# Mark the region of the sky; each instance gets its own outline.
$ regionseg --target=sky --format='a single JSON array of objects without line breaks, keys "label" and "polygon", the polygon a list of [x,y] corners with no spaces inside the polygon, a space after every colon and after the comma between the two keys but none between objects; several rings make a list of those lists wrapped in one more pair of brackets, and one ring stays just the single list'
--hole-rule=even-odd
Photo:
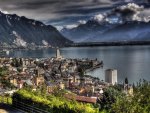
[{"label": "sky", "polygon": [[[50,24],[56,26],[62,26],[72,24],[79,21],[83,20],[87,20],[93,16],[97,14],[106,12],[118,6],[123,4],[127,4],[129,2],[133,2],[141,4],[142,3],[149,4],[150,2],[150,0],[106,0],[0,0],[0,10],[5,11],[12,14],[16,14],[20,16],[25,16],[28,18],[39,20],[47,24]],[[146,8],[144,11],[145,14],[150,15],[150,13],[149,6],[146,6]]]}]

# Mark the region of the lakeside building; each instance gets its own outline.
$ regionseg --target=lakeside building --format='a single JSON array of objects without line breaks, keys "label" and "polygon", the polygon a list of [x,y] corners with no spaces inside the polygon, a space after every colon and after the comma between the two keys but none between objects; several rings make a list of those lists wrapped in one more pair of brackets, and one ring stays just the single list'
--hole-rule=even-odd
[{"label": "lakeside building", "polygon": [[62,57],[60,51],[60,49],[58,48],[56,48],[56,57],[57,59],[61,59]]},{"label": "lakeside building", "polygon": [[108,69],[106,70],[105,71],[105,82],[109,83],[113,85],[115,85],[117,82],[117,70],[113,69]]}]

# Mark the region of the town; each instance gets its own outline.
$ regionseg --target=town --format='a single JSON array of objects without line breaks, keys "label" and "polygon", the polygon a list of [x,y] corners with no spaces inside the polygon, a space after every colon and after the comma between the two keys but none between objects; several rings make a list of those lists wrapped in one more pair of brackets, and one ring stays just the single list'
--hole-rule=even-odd
[{"label": "town", "polygon": [[[35,58],[0,58],[0,67],[1,71],[0,76],[1,74],[0,93],[3,94],[8,94],[12,95],[17,90],[28,86],[32,88],[32,90],[37,90],[43,87],[45,87],[47,92],[45,92],[50,94],[52,93],[56,90],[62,90],[64,89],[73,93],[77,95],[75,98],[77,101],[89,103],[95,103],[97,102],[97,98],[101,96],[103,94],[103,90],[111,85],[115,85],[117,82],[117,70],[109,69],[108,68],[105,72],[105,81],[95,77],[86,74],[86,72],[94,70],[96,68],[100,68],[103,66],[103,62],[96,59],[93,60],[89,59],[67,59],[62,57],[60,53],[60,51],[57,47],[56,52],[56,56],[51,58],[45,58],[41,59]],[[71,95],[64,95],[68,98],[71,99]]]}]

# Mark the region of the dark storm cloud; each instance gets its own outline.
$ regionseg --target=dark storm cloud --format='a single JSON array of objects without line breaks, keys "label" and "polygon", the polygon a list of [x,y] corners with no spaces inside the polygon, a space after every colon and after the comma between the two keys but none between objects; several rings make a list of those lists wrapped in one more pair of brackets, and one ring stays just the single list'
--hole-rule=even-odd
[{"label": "dark storm cloud", "polygon": [[47,7],[48,4],[52,4],[51,5],[56,3],[56,1],[40,1],[36,2],[28,2],[21,4],[23,3],[19,3],[17,7],[15,8],[20,9],[39,9],[45,7]]},{"label": "dark storm cloud", "polygon": [[64,14],[68,14],[72,13],[77,14],[85,14],[97,12],[99,11],[99,12],[111,9],[113,7],[105,7],[101,8],[97,7],[98,8],[89,8],[77,9],[73,9],[67,10],[67,9],[59,11],[54,12],[57,13],[58,13],[61,14],[59,13]]},{"label": "dark storm cloud", "polygon": [[72,21],[76,21],[76,20],[81,18],[85,19],[87,17],[94,15],[94,14],[100,12],[98,13],[104,12],[111,9],[112,8],[122,3],[127,0],[0,0],[0,8],[9,12],[10,13],[15,13],[21,16],[26,16],[26,17],[44,21],[57,22],[58,19],[58,22],[62,23],[64,23],[59,21],[70,22],[69,18]]},{"label": "dark storm cloud", "polygon": [[[55,19],[64,17],[68,16],[69,18],[69,15],[73,16],[73,14],[80,14],[79,12],[80,10],[82,15],[85,11],[85,13],[90,12],[93,10],[95,11],[97,9],[94,7],[99,7],[107,5],[111,6],[111,4],[110,0],[0,0],[0,5],[1,9],[6,10],[11,13],[16,13],[20,15],[24,15],[30,18],[42,19]],[[33,14],[30,14],[31,13]]]}]

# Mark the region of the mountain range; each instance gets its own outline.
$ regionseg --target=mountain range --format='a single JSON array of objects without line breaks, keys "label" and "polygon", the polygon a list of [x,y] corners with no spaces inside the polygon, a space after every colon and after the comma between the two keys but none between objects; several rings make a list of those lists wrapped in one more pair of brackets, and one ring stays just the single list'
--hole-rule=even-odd
[{"label": "mountain range", "polygon": [[15,14],[6,14],[2,12],[0,12],[0,45],[6,46],[6,45],[18,47],[26,47],[35,45],[42,46],[48,46],[61,47],[66,45],[67,44],[71,43],[73,42],[67,39],[63,36],[61,35],[57,29],[50,25],[46,25],[39,21],[34,20],[26,18],[27,17],[21,16],[23,17],[18,16]]},{"label": "mountain range", "polygon": [[144,7],[133,3],[129,3],[129,4],[121,6],[118,7],[113,9],[109,12],[102,14],[95,15],[93,18],[91,18],[87,21],[78,25],[78,26],[71,28],[64,27],[60,32],[66,37],[75,42],[106,42],[133,41],[150,41],[150,15],[149,17],[145,17],[140,14],[141,11],[143,11]]},{"label": "mountain range", "polygon": [[126,22],[122,24],[101,24],[95,21],[89,21],[85,24],[82,24],[75,28],[69,29],[65,28],[62,30],[61,31],[64,36],[67,37],[71,40],[77,42],[103,42],[124,41],[143,41],[147,40],[150,41],[150,22],[140,22],[136,21],[132,22]]}]

